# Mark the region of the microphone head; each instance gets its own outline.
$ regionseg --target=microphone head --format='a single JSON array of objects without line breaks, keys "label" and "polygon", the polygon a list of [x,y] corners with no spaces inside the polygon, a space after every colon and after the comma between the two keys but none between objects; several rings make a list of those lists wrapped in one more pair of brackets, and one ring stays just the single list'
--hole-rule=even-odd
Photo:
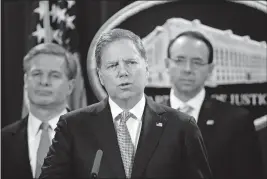
[{"label": "microphone head", "polygon": [[96,154],[96,156],[100,156],[98,157],[102,158],[103,152],[101,149],[99,149]]},{"label": "microphone head", "polygon": [[91,172],[91,178],[97,178],[100,166],[101,160],[102,160],[103,152],[100,148],[96,153],[93,165]]}]

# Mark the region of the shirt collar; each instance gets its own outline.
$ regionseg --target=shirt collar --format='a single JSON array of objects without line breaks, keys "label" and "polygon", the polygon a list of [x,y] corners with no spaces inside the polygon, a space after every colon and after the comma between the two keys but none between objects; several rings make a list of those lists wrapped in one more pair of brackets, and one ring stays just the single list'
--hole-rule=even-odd
[{"label": "shirt collar", "polygon": [[60,116],[61,116],[67,113],[67,109],[64,109],[63,111],[56,116],[50,120],[48,122],[52,129],[53,129],[54,131],[57,126],[57,124],[59,120]]},{"label": "shirt collar", "polygon": [[[28,124],[29,131],[31,134],[31,136],[35,136],[38,133],[40,125],[41,125],[42,121],[37,118],[30,112],[29,111]],[[63,115],[67,113],[67,111],[65,108],[63,111],[56,116],[49,120],[48,122],[52,129],[52,131],[53,129],[54,131],[57,126],[57,124],[61,115]]]},{"label": "shirt collar", "polygon": [[[128,111],[130,112],[134,115],[136,116],[137,120],[141,120],[144,110],[145,106],[145,98],[144,93],[140,101],[131,109]],[[110,107],[113,120],[115,120],[116,117],[122,112],[123,112],[123,108],[122,110],[109,96],[109,103]]]},{"label": "shirt collar", "polygon": [[205,97],[205,93],[206,93],[204,88],[202,88],[200,92],[194,97],[189,100],[185,103],[179,99],[174,95],[174,91],[175,90],[171,89],[170,96],[170,104],[172,108],[176,109],[184,107],[186,104],[192,107],[193,107],[194,110],[199,108],[199,110],[203,102]]}]

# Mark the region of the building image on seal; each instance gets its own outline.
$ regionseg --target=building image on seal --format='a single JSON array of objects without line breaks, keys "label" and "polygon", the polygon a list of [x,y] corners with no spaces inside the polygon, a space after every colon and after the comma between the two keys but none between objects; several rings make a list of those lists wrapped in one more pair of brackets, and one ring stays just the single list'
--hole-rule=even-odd
[{"label": "building image on seal", "polygon": [[206,83],[207,86],[215,87],[219,85],[242,84],[248,84],[263,83],[267,82],[267,47],[265,41],[260,42],[253,40],[248,36],[240,36],[235,34],[230,30],[221,30],[203,24],[197,19],[191,21],[181,18],[169,18],[162,26],[158,26],[150,33],[142,39],[145,48],[147,52],[150,70],[150,74],[148,87],[161,88],[169,88],[170,84],[169,77],[166,69],[165,60],[164,60],[167,56],[167,49],[169,41],[182,32],[188,30],[194,30],[202,32],[211,42],[214,48],[214,57],[213,61],[215,65],[213,72],[210,78]]}]

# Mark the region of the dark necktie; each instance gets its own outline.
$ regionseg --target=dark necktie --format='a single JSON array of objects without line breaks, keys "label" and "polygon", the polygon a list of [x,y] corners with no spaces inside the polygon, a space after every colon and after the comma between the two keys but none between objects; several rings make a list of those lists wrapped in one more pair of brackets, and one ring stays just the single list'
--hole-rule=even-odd
[{"label": "dark necktie", "polygon": [[120,123],[117,128],[117,136],[121,154],[122,159],[126,176],[128,178],[132,177],[131,176],[132,168],[134,160],[134,146],[131,139],[130,134],[127,127],[126,123],[127,121],[130,117],[134,117],[134,115],[129,112],[125,111],[124,111],[118,116],[120,119]]},{"label": "dark necktie", "polygon": [[44,160],[44,159],[46,156],[48,151],[51,144],[50,138],[49,135],[49,129],[50,127],[48,123],[43,122],[40,126],[39,130],[41,130],[41,136],[39,146],[37,152],[36,170],[35,174],[35,178],[37,178],[39,177],[41,173],[41,168],[43,164]]}]

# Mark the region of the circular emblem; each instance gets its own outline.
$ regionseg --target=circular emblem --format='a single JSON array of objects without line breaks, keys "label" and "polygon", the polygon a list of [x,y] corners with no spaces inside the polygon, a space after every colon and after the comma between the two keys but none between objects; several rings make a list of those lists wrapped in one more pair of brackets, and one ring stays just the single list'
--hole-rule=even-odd
[{"label": "circular emblem", "polygon": [[[148,87],[155,88],[170,87],[170,85],[163,58],[166,58],[166,49],[169,41],[180,32],[190,29],[196,29],[207,35],[215,47],[215,61],[217,68],[209,80],[206,85],[211,86],[245,83],[262,83],[266,82],[266,34],[261,26],[266,17],[267,9],[267,5],[265,1],[225,1],[223,5],[219,3],[208,4],[174,1],[137,1],[120,10],[105,22],[95,35],[90,45],[87,56],[87,66],[88,78],[93,91],[97,98],[101,100],[107,96],[106,92],[100,83],[96,69],[96,65],[94,53],[97,42],[101,34],[117,27],[127,29],[132,31],[141,37],[148,56],[150,76],[149,78]],[[229,57],[230,61],[234,63],[239,63],[247,67],[240,71],[237,68],[235,73],[225,70],[229,68],[221,61],[225,56]],[[257,61],[255,68],[261,69],[254,71],[250,69],[250,59]],[[252,77],[257,75],[257,79]],[[230,59],[236,59],[236,62]],[[239,45],[237,50],[237,43]],[[254,26],[252,30],[251,26]]]}]

